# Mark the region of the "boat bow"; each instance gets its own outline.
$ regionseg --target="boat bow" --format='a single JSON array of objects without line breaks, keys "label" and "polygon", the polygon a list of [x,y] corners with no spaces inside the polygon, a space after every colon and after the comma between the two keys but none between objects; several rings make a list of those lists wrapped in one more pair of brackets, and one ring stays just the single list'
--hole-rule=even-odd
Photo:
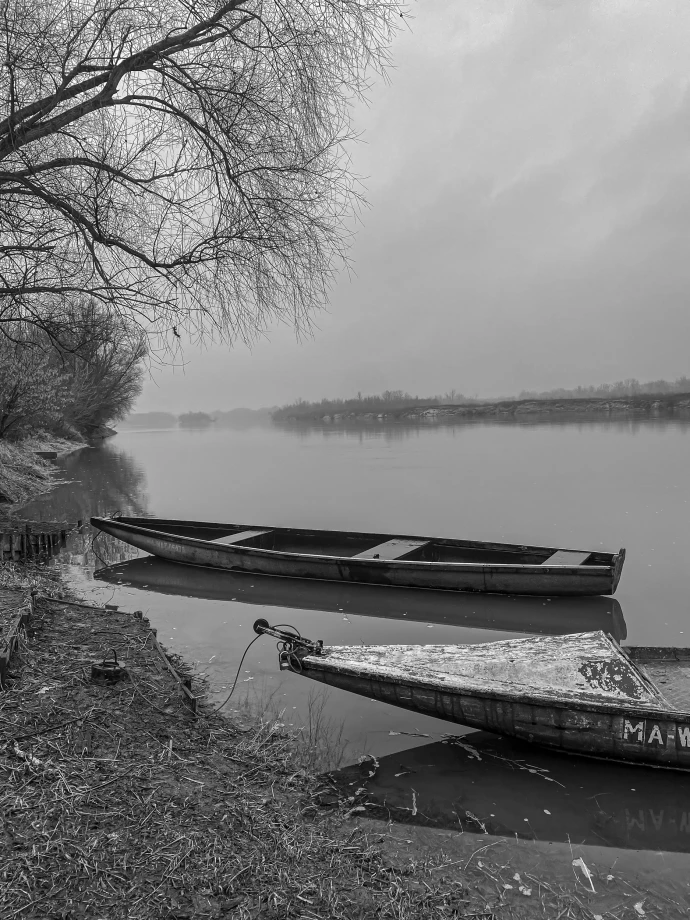
[{"label": "boat bow", "polygon": [[281,658],[281,666],[333,684],[347,678],[437,691],[447,694],[466,695],[562,705],[629,706],[657,709],[669,706],[658,689],[608,635],[601,631],[561,636],[541,636],[470,645],[404,645],[321,647],[314,653],[302,645],[295,649],[299,664],[293,667],[293,658]]}]

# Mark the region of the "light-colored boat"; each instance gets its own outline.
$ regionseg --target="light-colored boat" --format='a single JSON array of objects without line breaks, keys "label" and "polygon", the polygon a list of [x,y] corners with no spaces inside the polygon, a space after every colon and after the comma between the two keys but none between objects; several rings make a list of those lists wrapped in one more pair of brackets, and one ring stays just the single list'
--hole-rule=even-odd
[{"label": "light-colored boat", "polygon": [[254,630],[278,636],[285,645],[280,654],[281,667],[326,684],[424,714],[572,753],[685,770],[690,770],[690,649],[643,647],[622,648],[602,631],[557,636],[521,638],[475,645],[417,646],[402,645],[326,647],[272,628],[263,620],[258,620]]},{"label": "light-colored boat", "polygon": [[284,528],[266,526],[123,517],[115,518],[92,517],[92,526],[156,556],[183,564],[292,577],[449,590],[548,596],[614,594],[619,581],[625,557],[623,548],[616,553],[414,536]]}]

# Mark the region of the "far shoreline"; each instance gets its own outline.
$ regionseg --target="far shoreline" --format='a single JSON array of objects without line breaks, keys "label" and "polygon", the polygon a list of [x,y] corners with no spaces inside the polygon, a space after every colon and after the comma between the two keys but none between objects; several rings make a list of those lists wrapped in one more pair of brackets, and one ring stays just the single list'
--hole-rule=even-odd
[{"label": "far shoreline", "polygon": [[319,409],[290,414],[274,420],[274,424],[295,425],[307,423],[319,423],[330,425],[352,422],[445,422],[458,420],[493,419],[521,420],[551,417],[555,418],[582,417],[603,418],[614,417],[625,418],[690,417],[690,392],[664,395],[640,395],[610,398],[572,398],[503,400],[494,402],[450,404],[433,403],[378,411],[352,410],[336,413],[325,413]]}]

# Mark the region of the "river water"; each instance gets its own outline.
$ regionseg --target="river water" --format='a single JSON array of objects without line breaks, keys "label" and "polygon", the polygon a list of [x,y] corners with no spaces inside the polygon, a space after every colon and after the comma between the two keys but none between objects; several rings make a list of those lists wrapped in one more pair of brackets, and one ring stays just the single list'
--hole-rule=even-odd
[{"label": "river water", "polygon": [[[68,483],[23,510],[33,519],[74,519],[114,512],[250,524],[396,532],[611,550],[626,546],[628,555],[616,598],[580,599],[509,598],[313,583],[209,571],[154,561],[109,538],[75,533],[57,561],[81,594],[130,609],[142,609],[157,628],[161,641],[203,670],[218,701],[226,696],[257,617],[296,626],[303,635],[331,644],[484,642],[519,635],[605,629],[625,644],[686,645],[690,635],[687,553],[690,549],[690,423],[661,420],[457,424],[453,426],[369,424],[354,428],[211,428],[203,430],[124,431],[99,447],[76,452],[59,464]],[[638,850],[690,853],[690,779],[680,774],[598,763],[542,752],[318,685],[292,674],[279,673],[274,642],[263,637],[248,652],[228,712],[250,705],[284,713],[285,722],[323,734],[334,756],[342,745],[343,765],[354,764],[362,753],[375,754],[381,765],[368,795],[396,814],[475,832],[485,826],[490,832]]]}]

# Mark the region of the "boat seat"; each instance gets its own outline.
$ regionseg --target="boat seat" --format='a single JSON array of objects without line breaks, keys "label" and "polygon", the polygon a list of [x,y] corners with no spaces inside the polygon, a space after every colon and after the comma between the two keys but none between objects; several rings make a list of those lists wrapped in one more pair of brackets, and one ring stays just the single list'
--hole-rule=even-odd
[{"label": "boat seat", "polygon": [[250,539],[259,536],[270,533],[270,530],[247,530],[231,534],[214,539],[208,542],[223,544],[236,544]]},{"label": "boat seat", "polygon": [[351,557],[357,559],[372,559],[379,558],[383,560],[393,560],[401,558],[415,550],[428,544],[431,541],[425,540],[392,539],[383,543],[370,548]]},{"label": "boat seat", "polygon": [[591,554],[590,552],[582,552],[558,550],[540,565],[558,565],[577,566],[582,564]]}]

